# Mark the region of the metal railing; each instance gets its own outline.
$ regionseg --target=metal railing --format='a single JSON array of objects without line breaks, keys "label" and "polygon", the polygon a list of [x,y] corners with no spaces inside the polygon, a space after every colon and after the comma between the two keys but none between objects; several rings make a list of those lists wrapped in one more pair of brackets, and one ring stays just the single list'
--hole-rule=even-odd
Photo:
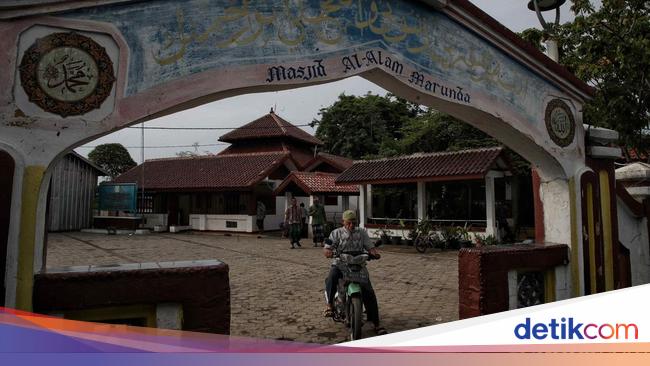
[{"label": "metal railing", "polygon": [[[487,227],[487,220],[463,219],[429,219],[425,221],[427,221],[434,226],[451,226],[474,227]],[[371,224],[397,225],[401,225],[401,223],[417,224],[419,220],[417,219],[391,218],[379,217],[369,217],[367,221]]]}]

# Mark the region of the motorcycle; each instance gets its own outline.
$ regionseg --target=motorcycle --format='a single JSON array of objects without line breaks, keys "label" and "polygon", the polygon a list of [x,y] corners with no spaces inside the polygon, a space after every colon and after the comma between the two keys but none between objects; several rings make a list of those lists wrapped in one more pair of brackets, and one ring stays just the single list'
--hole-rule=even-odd
[{"label": "motorcycle", "polygon": [[369,283],[369,275],[366,266],[366,261],[379,259],[380,255],[374,256],[364,252],[352,252],[339,254],[339,262],[338,267],[343,275],[338,284],[333,303],[332,317],[335,322],[342,322],[349,330],[350,340],[356,340],[361,339],[361,331],[363,324],[363,315],[364,311],[363,306],[362,285]]}]

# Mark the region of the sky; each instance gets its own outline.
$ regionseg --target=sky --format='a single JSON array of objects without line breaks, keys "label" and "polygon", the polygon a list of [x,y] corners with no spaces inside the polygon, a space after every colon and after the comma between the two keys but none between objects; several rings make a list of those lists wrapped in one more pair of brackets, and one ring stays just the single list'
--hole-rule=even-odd
[{"label": "sky", "polygon": [[[272,106],[277,114],[294,124],[301,125],[307,124],[318,118],[320,110],[333,104],[340,94],[353,95],[363,95],[369,92],[374,94],[385,95],[386,91],[378,86],[360,77],[353,77],[328,84],[283,91],[242,95],[214,102],[146,122],[145,127],[219,127],[225,130],[145,130],[144,159],[171,157],[182,151],[192,151],[200,154],[217,153],[228,145],[218,142],[219,136],[258,118],[269,112]],[[527,0],[469,0],[505,26],[516,32],[532,27],[541,28],[535,13],[527,9]],[[133,159],[138,163],[142,163],[141,130],[136,128],[127,128],[91,142],[74,150],[86,157],[95,145],[117,142],[127,147]],[[572,20],[573,16],[570,10],[570,3],[568,0],[561,8],[561,23]],[[556,12],[544,12],[547,22],[553,22]],[[312,135],[315,131],[311,127],[300,127]],[[196,143],[206,146],[192,147]],[[175,146],[163,148],[159,146]]]}]

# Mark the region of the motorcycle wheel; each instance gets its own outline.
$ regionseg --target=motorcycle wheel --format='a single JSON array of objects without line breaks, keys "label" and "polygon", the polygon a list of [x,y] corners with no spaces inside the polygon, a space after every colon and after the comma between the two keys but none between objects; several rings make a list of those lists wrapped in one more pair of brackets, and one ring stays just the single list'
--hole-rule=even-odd
[{"label": "motorcycle wheel", "polygon": [[349,319],[350,323],[350,340],[356,340],[361,339],[362,317],[363,313],[361,297],[355,296],[350,299]]},{"label": "motorcycle wheel", "polygon": [[426,239],[422,236],[418,236],[415,241],[414,245],[416,249],[419,253],[425,253],[428,247],[428,243]]}]

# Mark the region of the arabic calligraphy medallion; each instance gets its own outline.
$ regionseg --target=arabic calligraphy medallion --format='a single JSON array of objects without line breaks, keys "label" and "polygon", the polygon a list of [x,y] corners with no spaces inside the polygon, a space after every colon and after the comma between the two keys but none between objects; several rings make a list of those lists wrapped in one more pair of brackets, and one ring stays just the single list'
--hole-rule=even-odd
[{"label": "arabic calligraphy medallion", "polygon": [[562,101],[558,99],[554,99],[549,102],[546,108],[545,117],[546,128],[552,140],[560,147],[565,147],[571,144],[574,138],[575,132],[575,122],[570,108]]},{"label": "arabic calligraphy medallion", "polygon": [[64,117],[72,115],[81,115],[100,107],[110,94],[115,80],[112,62],[106,52],[104,48],[88,37],[75,33],[54,33],[36,41],[24,54],[19,68],[22,85],[31,102],[36,104],[46,111],[60,115]]}]

